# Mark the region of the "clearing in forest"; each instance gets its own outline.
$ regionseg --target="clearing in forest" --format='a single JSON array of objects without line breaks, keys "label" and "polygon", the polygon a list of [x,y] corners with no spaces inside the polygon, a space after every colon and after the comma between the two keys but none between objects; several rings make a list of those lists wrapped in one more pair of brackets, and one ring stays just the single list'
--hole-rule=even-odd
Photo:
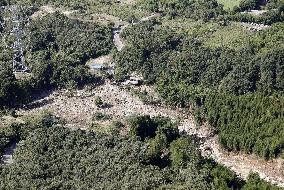
[{"label": "clearing in forest", "polygon": [[224,5],[224,9],[228,10],[232,10],[235,6],[238,6],[241,0],[218,0],[219,3]]}]

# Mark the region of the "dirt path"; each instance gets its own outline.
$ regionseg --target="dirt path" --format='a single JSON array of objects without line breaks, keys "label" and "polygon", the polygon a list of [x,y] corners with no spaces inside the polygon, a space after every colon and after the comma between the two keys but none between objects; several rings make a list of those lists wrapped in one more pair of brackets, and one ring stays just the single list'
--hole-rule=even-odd
[{"label": "dirt path", "polygon": [[208,138],[201,144],[200,149],[204,156],[209,156],[217,162],[222,164],[226,166],[236,173],[239,176],[244,179],[246,179],[250,173],[250,172],[254,172],[259,174],[261,178],[268,182],[269,182],[281,187],[284,187],[284,159],[277,159],[266,161],[264,159],[260,158],[255,155],[250,155],[243,153],[236,153],[224,151],[221,147],[218,141],[218,135]]},{"label": "dirt path", "polygon": [[[39,113],[42,110],[47,109],[66,119],[67,125],[72,128],[81,128],[86,129],[86,127],[90,121],[93,114],[97,111],[112,115],[116,119],[123,119],[126,117],[134,114],[139,115],[146,115],[155,116],[160,115],[169,117],[175,121],[180,120],[179,131],[185,131],[191,135],[195,135],[203,139],[200,145],[200,150],[204,156],[208,156],[231,169],[244,179],[248,176],[251,171],[259,173],[262,179],[284,187],[284,179],[283,160],[278,159],[267,162],[265,160],[258,158],[254,155],[240,154],[230,153],[222,150],[218,142],[217,136],[213,136],[208,127],[203,126],[197,128],[191,115],[187,115],[178,110],[175,110],[160,106],[146,105],[136,97],[132,96],[130,92],[120,88],[120,87],[108,83],[89,91],[83,90],[79,90],[75,92],[75,97],[68,97],[63,91],[55,92],[49,96],[30,105],[26,109],[18,110],[18,114],[23,114],[23,115]],[[104,102],[110,105],[108,108],[103,109],[96,106],[94,101],[96,96],[100,96]]]},{"label": "dirt path", "polygon": [[246,11],[240,13],[242,14],[249,14],[258,16],[268,12],[268,10],[249,10],[251,11]]},{"label": "dirt path", "polygon": [[[114,42],[116,46],[118,51],[121,51],[125,46],[126,45],[124,41],[120,36],[120,35],[123,31],[125,29],[132,24],[127,23],[124,23],[119,29],[114,31]],[[154,14],[153,14],[149,16],[142,18],[141,19],[139,22],[135,23],[134,23],[131,25],[136,25],[146,21],[148,21],[152,19],[160,16],[160,14],[156,13]],[[116,25],[118,25],[121,23],[116,23]]]},{"label": "dirt path", "polygon": [[[129,92],[111,84],[108,83],[91,91],[79,90],[75,92],[75,96],[71,97],[64,95],[63,91],[53,93],[49,96],[32,104],[28,105],[26,109],[18,110],[18,114],[35,114],[46,109],[51,111],[57,115],[65,118],[69,127],[74,128],[83,128],[85,129],[90,122],[92,115],[97,111],[103,112],[109,114],[118,119],[123,119],[128,116],[135,114],[140,115],[146,115],[155,116],[160,115],[169,117],[173,120],[180,120],[179,130],[184,131],[191,135],[195,135],[204,140],[200,143],[200,149],[203,155],[211,157],[218,162],[230,168],[243,178],[247,177],[251,171],[259,173],[260,177],[265,180],[284,187],[284,179],[283,160],[279,159],[266,162],[265,160],[258,158],[254,155],[238,154],[230,153],[223,151],[218,142],[218,136],[213,136],[209,128],[204,126],[197,128],[191,115],[182,114],[180,111],[158,106],[146,105],[137,98],[132,96]],[[121,25],[118,30],[114,32],[114,42],[119,52],[124,48],[125,44],[120,37],[120,33],[131,24],[122,24],[116,18],[116,25]],[[108,108],[102,109],[95,106],[95,96],[100,96],[104,101],[110,105]],[[158,15],[152,15],[148,17],[142,18],[140,22],[144,22]],[[51,12],[51,10],[46,7],[47,11]]]},{"label": "dirt path", "polygon": [[[113,40],[116,47],[118,51],[120,51],[125,47],[125,43],[123,39],[120,36],[120,35],[124,29],[131,25],[131,24],[125,21],[123,21],[119,18],[112,15],[102,14],[92,14],[92,17],[98,21],[106,21],[106,20],[114,23],[116,30],[114,30],[113,35]],[[74,19],[71,15],[71,14],[77,12],[74,10],[63,10],[59,8],[55,8],[51,6],[47,5],[45,6],[41,6],[38,11],[31,15],[31,19],[36,19],[40,17],[42,17],[50,13],[54,13],[54,12],[58,11],[65,15],[66,16]],[[138,22],[132,24],[134,25],[147,21],[160,16],[160,14],[156,13],[155,13],[143,18]],[[124,2],[135,2],[132,0],[128,0]],[[93,21],[91,20],[84,20],[87,21]]]},{"label": "dirt path", "polygon": [[114,31],[114,36],[113,40],[116,47],[118,51],[120,51],[125,47],[125,43],[121,37],[120,36],[120,35],[125,28],[128,27],[129,24],[128,24],[126,25],[125,25],[118,30]]}]

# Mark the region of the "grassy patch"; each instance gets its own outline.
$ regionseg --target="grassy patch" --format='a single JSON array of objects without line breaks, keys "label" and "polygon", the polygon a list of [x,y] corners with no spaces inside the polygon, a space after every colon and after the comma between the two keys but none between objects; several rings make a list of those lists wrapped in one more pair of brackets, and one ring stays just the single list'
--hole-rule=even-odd
[{"label": "grassy patch", "polygon": [[249,40],[248,40],[253,33],[247,30],[246,30],[241,26],[237,23],[232,23],[227,26],[221,26],[214,22],[210,22],[204,23],[200,21],[195,21],[188,19],[179,19],[169,20],[165,18],[162,21],[162,25],[169,28],[173,31],[178,34],[187,35],[190,37],[194,37],[199,39],[203,41],[206,46],[211,47],[218,47],[225,46],[230,47],[235,49],[239,49],[246,45]]},{"label": "grassy patch", "polygon": [[96,112],[93,117],[93,120],[96,121],[101,121],[108,120],[112,119],[112,116],[101,112]]},{"label": "grassy patch", "polygon": [[234,6],[238,6],[240,2],[240,0],[218,0],[219,3],[224,5],[224,9],[227,10],[232,10]]},{"label": "grassy patch", "polygon": [[209,33],[211,31],[218,27],[218,24],[213,22],[209,22],[205,23],[201,21],[195,21],[191,19],[178,18],[178,19],[171,20],[171,19],[164,18],[161,20],[163,27],[167,27],[174,31],[175,33],[184,35],[186,34],[192,37],[203,37]]},{"label": "grassy patch", "polygon": [[124,20],[128,21],[132,19],[138,19],[138,20],[145,16],[150,14],[150,13],[135,6],[136,5],[120,4],[112,3],[108,4],[98,3],[100,2],[96,2],[92,4],[89,9],[91,12],[108,14],[111,15],[118,17]]},{"label": "grassy patch", "polygon": [[226,46],[235,49],[239,49],[245,46],[249,40],[250,37],[252,33],[244,29],[239,25],[234,23],[231,24],[231,25],[224,27],[220,27],[213,32],[210,36],[209,35],[205,41],[204,40],[206,46],[213,47],[217,47]]}]

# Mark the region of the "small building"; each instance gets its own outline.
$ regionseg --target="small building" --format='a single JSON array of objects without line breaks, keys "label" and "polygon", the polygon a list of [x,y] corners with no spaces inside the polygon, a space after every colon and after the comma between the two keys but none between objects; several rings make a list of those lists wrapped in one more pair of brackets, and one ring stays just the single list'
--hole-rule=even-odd
[{"label": "small building", "polygon": [[112,59],[112,56],[108,55],[106,56],[102,56],[95,59],[92,59],[87,62],[87,64],[92,72],[97,73],[97,74],[106,72],[110,74],[110,75],[114,75],[115,68],[115,64]]},{"label": "small building", "polygon": [[101,64],[96,63],[92,63],[91,65],[90,63],[90,69],[94,71],[97,71],[105,69],[103,68],[105,67]]},{"label": "small building", "polygon": [[114,75],[115,73],[115,68],[113,66],[103,65],[105,64],[92,63],[94,64],[90,64],[89,66],[92,72],[97,73],[101,73],[103,71],[111,75]]}]

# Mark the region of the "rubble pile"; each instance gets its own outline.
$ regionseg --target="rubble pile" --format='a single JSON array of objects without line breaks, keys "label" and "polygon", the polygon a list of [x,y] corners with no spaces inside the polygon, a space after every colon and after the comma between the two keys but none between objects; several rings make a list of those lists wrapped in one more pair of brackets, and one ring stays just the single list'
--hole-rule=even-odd
[{"label": "rubble pile", "polygon": [[[199,141],[199,148],[203,156],[209,157],[235,171],[240,177],[245,178],[248,176],[251,171],[259,173],[260,177],[265,180],[284,187],[283,159],[278,159],[272,160],[268,162],[254,155],[250,155],[243,153],[228,152],[222,149],[218,141],[218,137],[207,123],[201,126],[196,125],[192,115],[183,113],[181,110],[168,108],[163,106],[151,105],[147,105],[122,87],[114,85],[110,83],[107,83],[90,90],[85,89],[75,91],[71,97],[70,92],[66,91],[58,91],[43,99],[37,101],[23,109],[19,110],[17,114],[21,114],[25,115],[38,113],[42,110],[46,109],[65,119],[68,127],[86,129],[91,120],[93,114],[98,111],[112,116],[113,119],[120,119],[122,120],[131,115],[144,115],[157,116],[159,115],[168,117],[175,121],[179,121],[179,130],[195,136]],[[95,103],[95,98],[99,96],[107,106],[105,107],[98,107]],[[147,89],[150,87],[142,87],[142,88]]]},{"label": "rubble pile", "polygon": [[241,27],[242,25],[245,29],[246,28],[251,31],[258,31],[266,29],[271,27],[272,26],[261,24],[253,23],[253,22],[251,23],[241,22]]}]

